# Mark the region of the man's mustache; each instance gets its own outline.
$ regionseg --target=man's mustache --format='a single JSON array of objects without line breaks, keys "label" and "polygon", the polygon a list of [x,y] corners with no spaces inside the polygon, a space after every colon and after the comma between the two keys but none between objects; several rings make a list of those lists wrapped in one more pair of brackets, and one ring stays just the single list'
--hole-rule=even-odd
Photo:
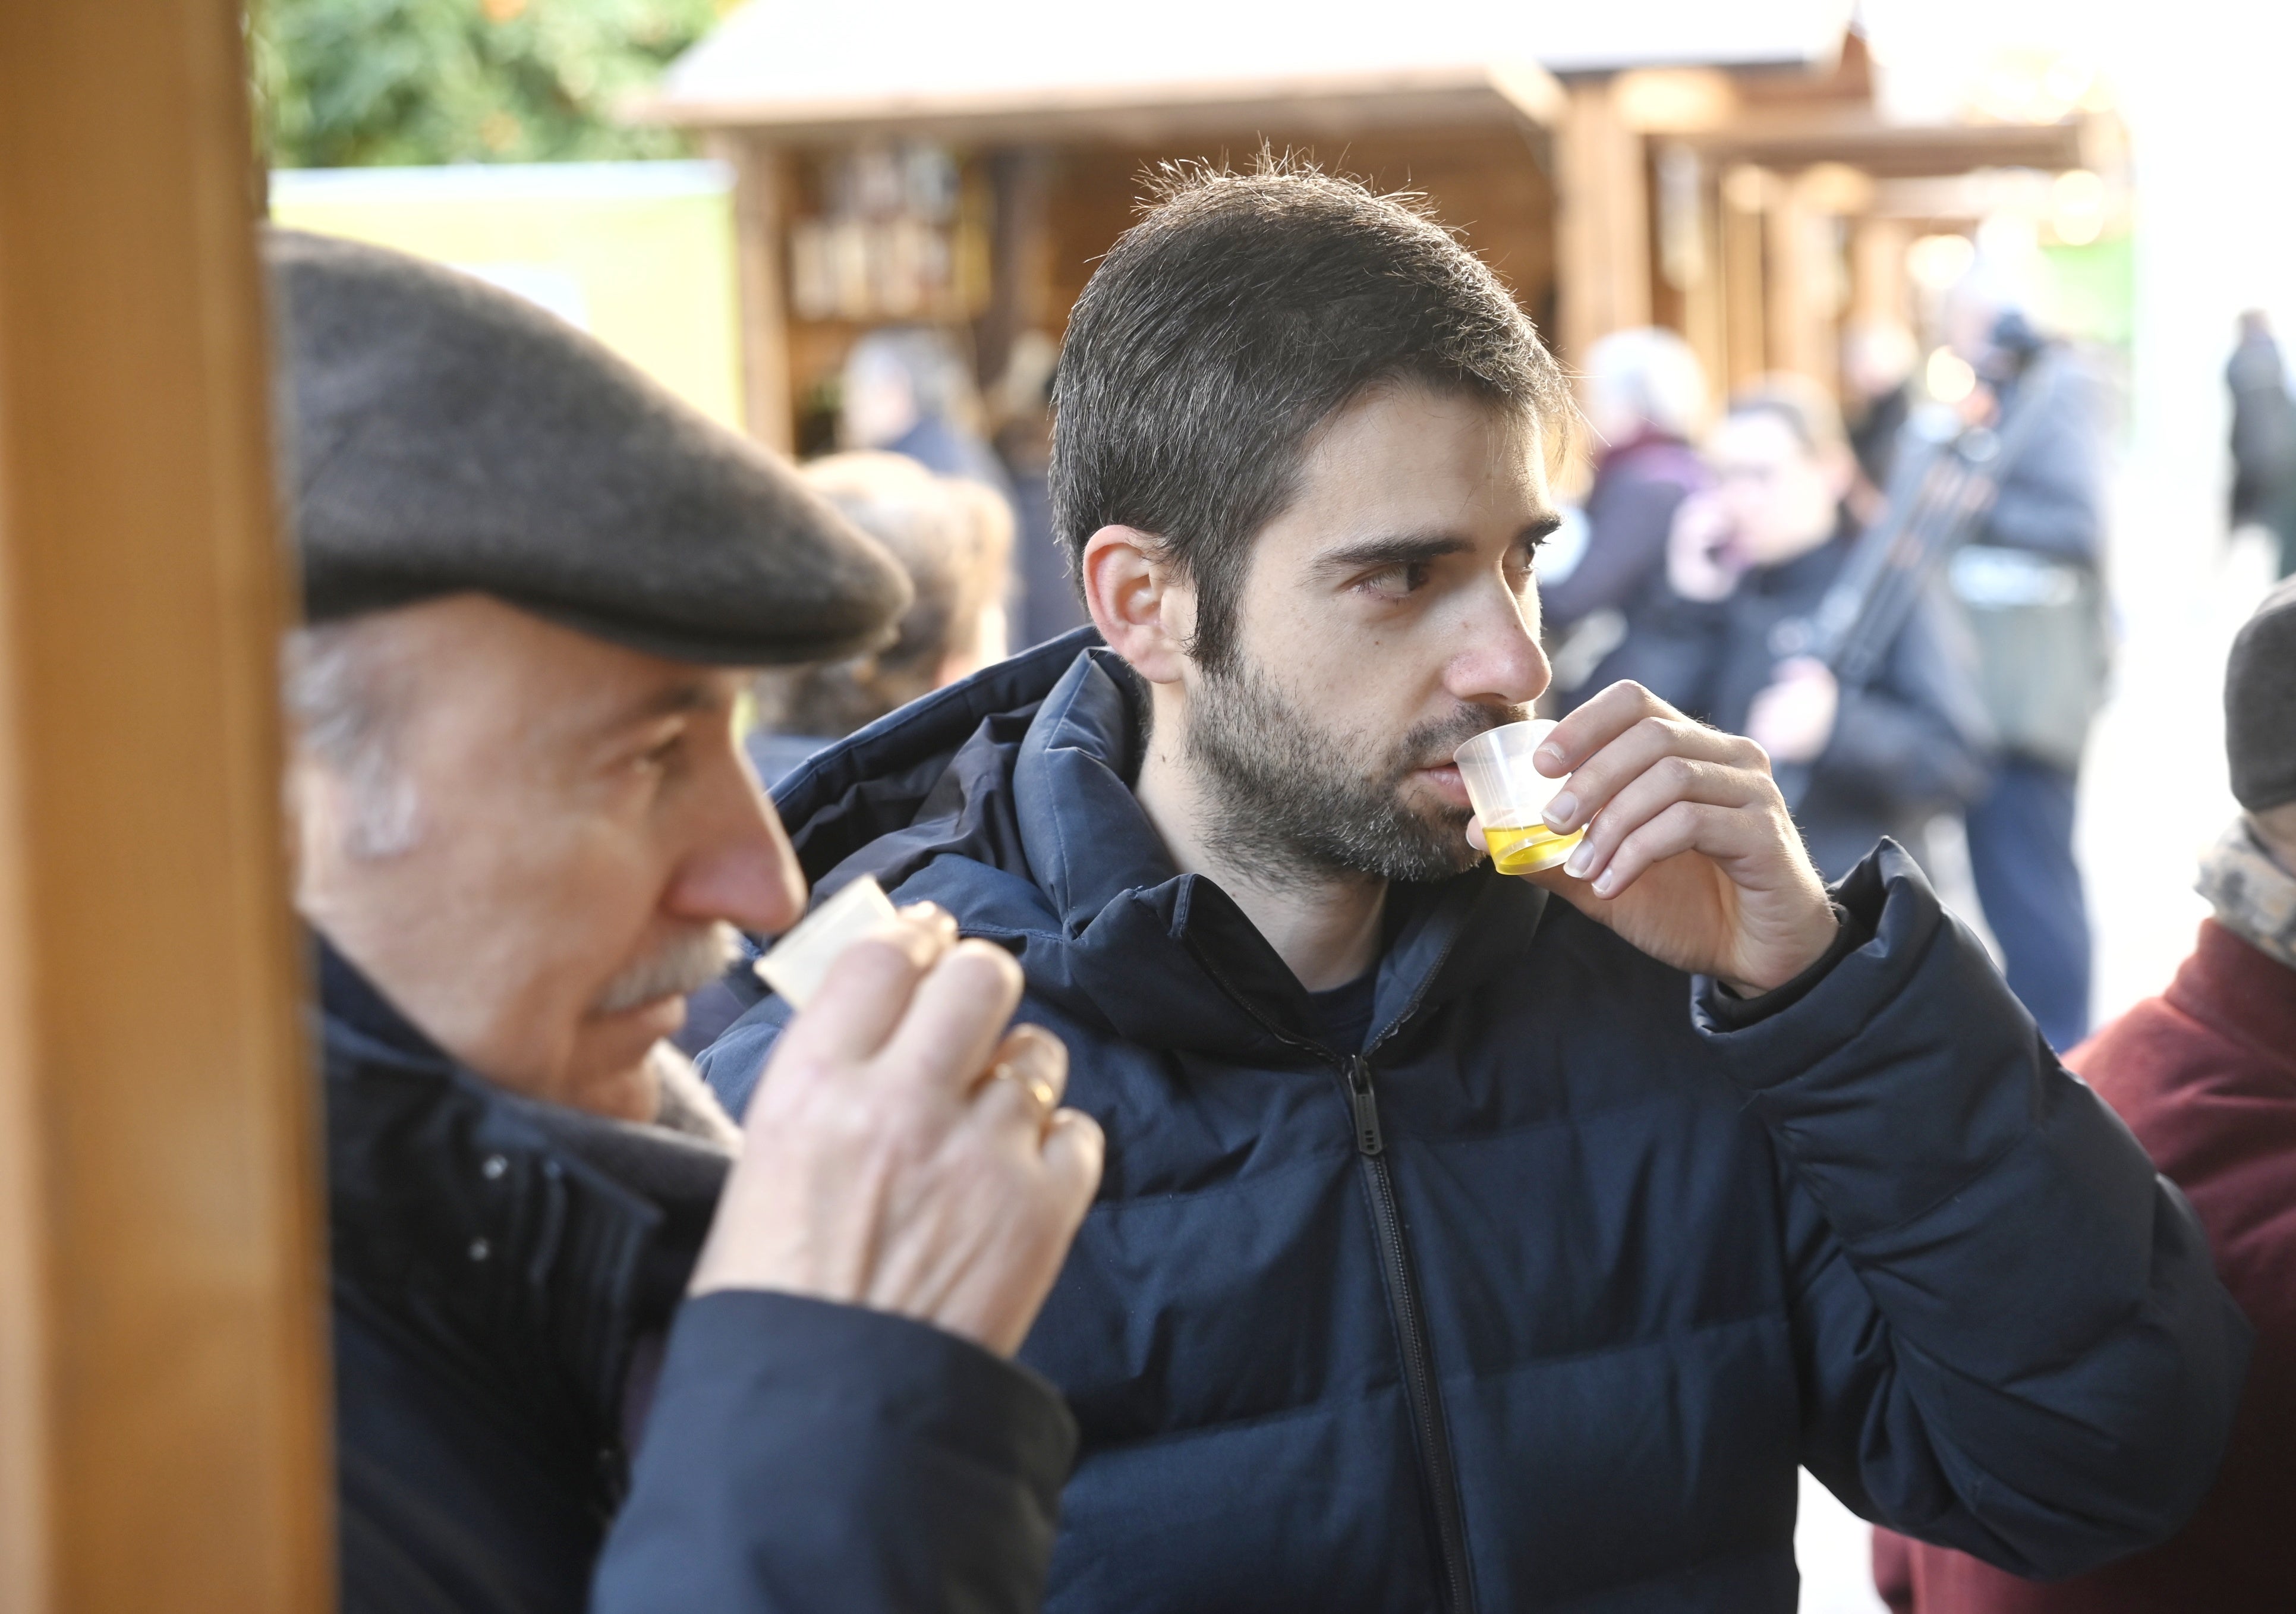
[{"label": "man's mustache", "polygon": [[719,977],[740,953],[734,927],[722,921],[689,929],[618,974],[599,994],[593,1011],[601,1015],[617,1014],[672,996],[683,996]]},{"label": "man's mustache", "polygon": [[1449,764],[1458,745],[1490,729],[1523,720],[1528,714],[1528,708],[1464,704],[1451,717],[1422,725],[1407,732],[1398,751],[1403,760],[1394,771],[1397,783],[1414,771]]}]

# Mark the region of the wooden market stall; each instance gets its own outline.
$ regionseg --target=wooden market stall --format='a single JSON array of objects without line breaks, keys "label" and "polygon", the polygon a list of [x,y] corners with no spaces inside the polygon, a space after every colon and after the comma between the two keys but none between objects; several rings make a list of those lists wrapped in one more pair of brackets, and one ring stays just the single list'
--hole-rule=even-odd
[{"label": "wooden market stall", "polygon": [[1656,321],[1683,331],[1723,384],[1781,366],[1833,380],[1841,323],[1854,312],[1903,317],[1905,221],[1877,201],[1887,182],[2002,168],[2070,169],[2084,161],[2084,123],[1892,126],[1876,111],[1872,68],[1845,3],[1787,0],[1716,9],[1651,0],[1634,9],[1431,4],[1410,25],[1307,33],[1193,0],[1159,10],[1154,24],[1097,23],[1035,0],[955,8],[911,1],[878,6],[870,28],[780,0],[753,0],[677,64],[635,115],[695,128],[739,169],[747,419],[765,441],[808,451],[822,447],[839,364],[858,334],[875,324],[929,321],[959,334],[989,382],[1021,330],[1057,333],[1094,262],[1133,218],[1148,174],[1166,161],[1246,160],[1263,145],[1294,150],[1380,186],[1414,188],[1499,271],[1569,364],[1605,332]]}]

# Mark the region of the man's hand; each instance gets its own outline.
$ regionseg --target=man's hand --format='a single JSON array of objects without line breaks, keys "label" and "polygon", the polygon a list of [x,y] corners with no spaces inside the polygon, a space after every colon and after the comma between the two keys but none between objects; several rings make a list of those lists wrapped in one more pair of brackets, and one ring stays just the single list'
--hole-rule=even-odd
[{"label": "man's hand", "polygon": [[1734,551],[1729,518],[1719,501],[1710,494],[1693,494],[1682,500],[1670,526],[1667,552],[1667,575],[1669,588],[1683,599],[1703,602],[1722,601],[1734,593],[1746,567]]},{"label": "man's hand", "polygon": [[745,1152],[732,1173],[691,1288],[696,1295],[730,1288],[781,1290],[907,1315],[955,1332],[1006,1356],[1018,1348],[1058,1272],[1100,1179],[1104,1139],[1090,1116],[1057,1107],[1066,1076],[1066,1048],[1040,1026],[1005,1027],[1021,997],[1021,974],[1011,957],[988,943],[956,941],[953,919],[922,906],[847,951],[819,991],[778,1040],[745,1121]]},{"label": "man's hand", "polygon": [[[1619,682],[1601,692],[1561,722],[1534,755],[1543,774],[1572,777],[1548,809],[1547,823],[1560,831],[1587,826],[1587,836],[1563,866],[1529,877],[1650,955],[1685,971],[1712,975],[1746,996],[1783,985],[1824,954],[1837,932],[1835,916],[1757,744],[1695,723],[1634,682]],[[1470,838],[1480,848],[1479,822],[1470,822]]]},{"label": "man's hand", "polygon": [[1814,763],[1830,743],[1839,712],[1840,692],[1837,679],[1824,663],[1812,656],[1795,656],[1780,662],[1774,671],[1774,681],[1756,695],[1750,706],[1746,732],[1774,761],[1794,764]]}]

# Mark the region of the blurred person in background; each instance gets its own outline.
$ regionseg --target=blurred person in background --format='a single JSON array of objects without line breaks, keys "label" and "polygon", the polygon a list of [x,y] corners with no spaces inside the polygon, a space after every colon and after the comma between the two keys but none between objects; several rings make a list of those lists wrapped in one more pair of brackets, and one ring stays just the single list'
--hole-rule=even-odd
[{"label": "blurred person in background", "polygon": [[2110,637],[2101,564],[2104,533],[2104,449],[2097,387],[2063,344],[2046,341],[2012,300],[1981,273],[1972,273],[1948,298],[1950,345],[1974,370],[1980,384],[1961,407],[1965,416],[2002,426],[2018,411],[2022,445],[2002,471],[1997,496],[1984,522],[1948,562],[1948,579],[1975,640],[1978,687],[1997,745],[1992,785],[1966,811],[1969,853],[1983,916],[2001,948],[2007,979],[2056,1049],[2069,1049],[2087,1033],[2093,943],[2073,836],[2079,770],[2110,670]]},{"label": "blurred person in background", "polygon": [[761,781],[770,788],[823,746],[945,685],[965,677],[1007,654],[1004,595],[1009,579],[1014,526],[1009,506],[976,482],[934,473],[909,457],[890,453],[852,452],[812,460],[799,470],[803,481],[894,558],[912,583],[913,597],[890,641],[856,657],[760,674],[755,688],[758,725],[747,745]]},{"label": "blurred person in background", "polygon": [[1705,428],[1709,400],[1705,378],[1694,352],[1672,331],[1653,327],[1612,332],[1591,346],[1581,382],[1587,423],[1600,448],[1594,480],[1585,502],[1586,548],[1568,574],[1542,593],[1544,621],[1551,632],[1566,632],[1598,611],[1620,611],[1636,599],[1664,566],[1667,539],[1676,511],[1686,497],[1708,486],[1711,478],[1693,444]]},{"label": "blurred person in background", "polygon": [[1929,819],[1961,808],[1985,789],[1987,733],[1963,636],[1950,612],[1925,599],[1888,649],[1874,683],[1845,694],[1824,662],[1779,650],[1780,626],[1811,615],[1842,568],[1859,530],[1843,504],[1859,472],[1833,403],[1814,382],[1777,375],[1734,397],[1706,448],[1718,482],[1713,492],[1684,503],[1670,537],[1665,568],[1630,612],[1626,639],[1589,680],[1593,688],[1631,678],[1690,714],[1759,743],[1776,763],[1807,769],[1808,787],[1794,811],[1817,866],[1832,879],[1848,873],[1884,835],[1917,848]]},{"label": "blurred person in background", "polygon": [[2292,399],[2283,355],[2264,311],[2251,309],[2238,317],[2238,342],[2225,372],[2232,403],[2231,449],[2234,470],[2230,495],[2230,525],[2234,534],[2250,526],[2265,529],[2275,554],[2277,577],[2296,575],[2296,399]]},{"label": "blurred person in background", "polygon": [[1015,567],[1019,587],[1013,639],[1015,648],[1025,649],[1084,625],[1090,619],[1054,529],[1050,500],[1051,393],[1059,344],[1045,333],[1030,329],[1016,338],[1004,371],[992,391],[996,424],[992,442],[1010,477],[1016,523]]},{"label": "blurred person in background", "polygon": [[2214,1487],[2192,1521],[2169,1543],[2091,1574],[2049,1585],[2017,1579],[1962,1554],[1875,1532],[1875,1582],[1897,1614],[2288,1614],[2296,1603],[2296,581],[2270,594],[2236,638],[2228,662],[2225,692],[2226,748],[2234,796],[2244,811],[2202,862],[2198,887],[2216,910],[2164,993],[2139,1004],[2072,1053],[2069,1062],[2119,1114],[2206,1225],[2219,1275],[2256,1330],[2257,1344],[2229,1449]]},{"label": "blurred person in background", "polygon": [[[1571,780],[1553,825],[1586,833],[1567,868],[1518,880],[1489,868],[1451,753],[1462,740],[1520,716],[1546,684],[1533,562],[1558,520],[1546,480],[1575,419],[1568,383],[1504,285],[1447,230],[1398,201],[1269,157],[1251,174],[1184,170],[1096,268],[1070,320],[1057,387],[1054,502],[1104,642],[1054,641],[917,704],[811,763],[779,799],[804,865],[936,900],[1021,959],[1027,1015],[1070,1042],[1076,1102],[1106,1119],[1108,1180],[1022,1356],[1063,1388],[1085,1430],[1046,1597],[1053,1614],[1694,1608],[1791,1611],[1797,1464],[1864,1511],[2041,1572],[2069,1572],[2168,1535],[2209,1480],[2245,1348],[2195,1225],[2118,1123],[2057,1066],[1986,959],[1893,847],[1829,893],[1808,861],[1759,751],[1620,683],[1563,720],[1541,765]],[[708,1052],[707,1075],[734,1108],[804,1020],[769,998]],[[2030,1303],[2033,1250],[2046,1252],[2047,1302]]]},{"label": "blurred person in background", "polygon": [[1075,1429],[1057,1394],[1008,1360],[1037,1310],[1098,1179],[1099,1132],[1058,1104],[1066,1052],[1041,1028],[1006,1029],[1021,979],[1010,958],[920,907],[847,951],[786,1043],[742,1133],[669,1045],[685,993],[724,968],[734,928],[785,931],[806,905],[789,844],[737,742],[735,706],[755,665],[846,654],[875,639],[908,602],[899,570],[765,453],[701,417],[555,317],[458,274],[365,245],[282,233],[266,240],[280,334],[283,491],[299,549],[308,615],[285,655],[296,906],[315,934],[324,1079],[341,1608],[356,1614],[1025,1610],[1039,1597]]},{"label": "blurred person in background", "polygon": [[1012,491],[1005,470],[981,432],[982,408],[967,365],[946,334],[929,326],[896,326],[873,330],[860,337],[849,355],[841,376],[839,441],[848,450],[879,450],[904,455],[941,475],[964,478],[991,488],[1009,501]]},{"label": "blurred person in background", "polygon": [[1841,372],[1849,440],[1860,473],[1849,502],[1860,524],[1869,524],[1880,515],[1895,464],[1899,438],[1911,417],[1918,350],[1915,337],[1901,323],[1869,319],[1854,322],[1843,335]]},{"label": "blurred person in background", "polygon": [[[908,576],[914,596],[890,642],[856,657],[760,673],[753,685],[757,725],[744,744],[761,780],[770,790],[824,748],[897,709],[1004,657],[1004,605],[1013,535],[1011,512],[991,490],[964,480],[936,475],[906,457],[858,452],[826,457],[800,467],[802,480],[891,556]],[[693,992],[674,1044],[690,1055],[704,1050],[766,992],[751,967],[763,950],[754,936],[737,938],[738,954],[722,976]]]}]

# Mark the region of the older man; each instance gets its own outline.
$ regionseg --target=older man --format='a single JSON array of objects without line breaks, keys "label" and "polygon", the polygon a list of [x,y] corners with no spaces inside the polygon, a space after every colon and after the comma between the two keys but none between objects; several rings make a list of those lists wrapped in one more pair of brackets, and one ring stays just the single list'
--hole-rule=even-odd
[{"label": "older man", "polygon": [[1015,965],[925,906],[848,951],[783,1047],[743,1139],[663,1039],[678,1027],[682,996],[725,967],[734,926],[775,933],[803,911],[804,892],[785,839],[740,749],[734,712],[749,667],[849,652],[873,641],[905,603],[890,563],[762,454],[703,422],[548,315],[458,276],[365,247],[283,234],[268,244],[283,327],[289,482],[310,621],[289,646],[299,907],[317,933],[326,1070],[344,1607],[354,1610],[1025,1608],[1037,1597],[1074,1432],[1056,1395],[1009,1361],[1057,1270],[1099,1174],[1099,1132],[1058,1103],[1066,1054],[1041,1028],[1005,1028],[1021,991]]}]

